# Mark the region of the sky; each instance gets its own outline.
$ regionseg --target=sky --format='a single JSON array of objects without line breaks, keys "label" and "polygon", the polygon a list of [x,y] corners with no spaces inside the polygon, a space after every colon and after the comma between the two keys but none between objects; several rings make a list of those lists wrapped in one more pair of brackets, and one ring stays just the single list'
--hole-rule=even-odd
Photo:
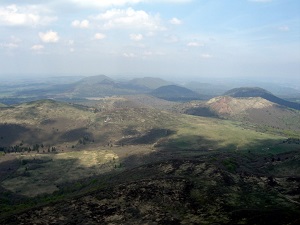
[{"label": "sky", "polygon": [[138,77],[151,76],[167,78],[177,77],[189,77],[193,78],[210,77],[231,77],[300,78],[300,0],[83,0],[38,0],[6,1],[0,0],[0,77],[19,75],[36,75],[40,76],[53,75],[81,75],[85,76],[103,74],[110,76],[125,76]]}]

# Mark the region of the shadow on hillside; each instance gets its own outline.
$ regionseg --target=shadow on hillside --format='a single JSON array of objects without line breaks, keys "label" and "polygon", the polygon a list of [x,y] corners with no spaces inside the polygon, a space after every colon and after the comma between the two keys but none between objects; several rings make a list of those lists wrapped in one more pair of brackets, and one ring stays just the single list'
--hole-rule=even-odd
[{"label": "shadow on hillside", "polygon": [[[250,177],[254,178],[267,175],[261,173],[260,168],[265,162],[265,157],[270,161],[274,149],[283,143],[279,140],[259,140],[237,150],[234,146],[230,145],[217,150],[212,150],[208,148],[221,144],[216,141],[210,140],[200,136],[186,136],[167,142],[163,142],[155,151],[138,155],[133,155],[123,158],[120,164],[113,161],[103,165],[99,169],[105,170],[108,165],[112,169],[98,175],[91,172],[92,167],[84,166],[79,159],[57,159],[55,163],[62,167],[49,167],[50,173],[44,176],[45,181],[50,185],[60,178],[68,178],[78,173],[78,180],[66,180],[57,185],[58,190],[54,195],[45,198],[56,201],[54,196],[62,196],[65,200],[49,206],[45,211],[35,209],[25,215],[26,217],[32,213],[42,212],[46,215],[59,211],[46,211],[64,204],[64,212],[70,216],[69,221],[74,217],[71,216],[74,211],[79,210],[76,214],[88,218],[90,212],[94,213],[99,211],[98,215],[105,214],[113,216],[125,212],[120,209],[120,201],[126,211],[132,209],[130,205],[134,201],[142,206],[148,202],[155,204],[158,210],[169,212],[169,207],[174,202],[173,198],[179,194],[183,194],[176,199],[177,203],[181,207],[191,206],[191,210],[198,208],[210,215],[208,208],[218,205],[233,220],[240,221],[244,218],[249,218],[250,224],[258,219],[262,221],[256,224],[266,224],[272,220],[272,214],[277,201],[269,193],[271,186],[266,191],[250,181],[243,180],[243,177]],[[21,176],[28,178],[36,171],[46,167],[49,161],[32,159],[23,162],[22,166],[28,168]],[[253,208],[239,208],[240,200],[233,198],[237,202],[235,206],[230,206],[231,190],[236,190],[236,195],[243,199],[245,205],[249,204]],[[12,199],[19,199],[17,194],[2,190],[8,197],[2,197],[2,202],[6,201],[6,205],[17,203]],[[127,205],[121,200],[114,205],[109,203],[110,199],[117,199],[125,196],[130,200]],[[259,204],[274,207],[266,211],[257,206],[253,201],[271,201]],[[87,199],[87,206],[81,208],[82,199]],[[293,221],[293,219],[279,218],[279,221]],[[79,170],[70,173],[71,165]],[[287,211],[290,216],[298,215],[293,211]],[[90,202],[91,197],[96,195],[97,201]],[[40,204],[41,197],[31,201]],[[72,203],[68,202],[66,196],[72,196]],[[209,180],[215,181],[218,185],[210,185]],[[73,197],[79,194],[90,198]],[[79,177],[79,173],[86,172],[86,176]],[[170,181],[165,190],[166,179]],[[213,211],[214,214],[223,213],[222,211]],[[180,189],[183,183],[187,189]],[[205,183],[201,183],[203,178],[207,179]],[[132,214],[127,212],[123,215],[127,216]],[[163,202],[170,197],[170,202]],[[0,214],[5,209],[0,207]],[[152,200],[157,194],[159,198]],[[183,138],[187,141],[182,144]],[[278,197],[278,202],[283,200]],[[0,162],[0,168],[4,165]],[[109,164],[113,162],[116,166]],[[234,176],[238,181],[234,181]],[[220,203],[220,199],[225,201]],[[243,218],[239,215],[243,213]],[[30,208],[34,206],[29,204]],[[183,180],[177,181],[179,178]]]},{"label": "shadow on hillside", "polygon": [[81,138],[86,138],[91,139],[93,138],[93,134],[91,132],[87,132],[85,128],[77,128],[79,129],[75,129],[68,131],[61,135],[61,139],[68,142],[77,141]]},{"label": "shadow on hillside", "polygon": [[125,138],[117,142],[117,144],[122,145],[126,144],[126,145],[130,144],[134,145],[143,144],[153,144],[159,140],[159,139],[170,136],[170,135],[175,134],[175,131],[167,129],[152,129],[150,130],[146,133],[141,135],[137,135],[136,131],[132,129],[133,130],[129,130],[127,129],[122,132],[124,133],[136,135],[134,136],[129,138]]},{"label": "shadow on hillside", "polygon": [[[47,180],[53,183],[57,180],[65,180],[65,183],[80,183],[85,180],[90,180],[97,176],[101,179],[107,175],[118,173],[138,167],[146,165],[150,166],[155,163],[164,162],[170,160],[199,160],[214,164],[221,169],[227,170],[233,172],[241,173],[246,172],[250,174],[261,174],[266,172],[261,169],[266,163],[281,162],[292,159],[293,156],[299,152],[300,145],[294,145],[286,144],[281,140],[258,140],[246,146],[240,146],[238,151],[234,145],[224,146],[220,148],[215,148],[220,144],[218,141],[210,140],[200,136],[182,136],[177,139],[172,139],[162,138],[157,142],[156,147],[152,152],[142,152],[137,155],[129,155],[119,159],[119,161],[112,160],[102,165],[98,164],[87,166],[81,163],[79,158],[66,159],[51,159],[52,153],[39,154],[39,156],[44,157],[50,156],[50,160],[31,159],[33,160],[22,161],[23,170],[26,166],[26,171],[20,175],[30,177],[31,171],[33,175],[37,171],[42,171],[45,167],[49,167],[50,172],[46,174]],[[1,161],[0,166],[1,170],[10,170],[10,163]],[[152,174],[143,173],[139,178],[144,179]],[[21,165],[17,163],[13,160],[11,165]],[[126,150],[126,145],[118,148]],[[76,179],[68,179],[72,176]],[[54,166],[49,164],[51,160],[55,160],[50,164]],[[64,186],[63,181],[60,185]],[[100,170],[100,173],[95,172]]]},{"label": "shadow on hillside", "polygon": [[218,114],[211,110],[210,108],[206,107],[202,106],[204,107],[198,106],[200,107],[195,107],[189,108],[184,111],[185,114],[197,116],[213,118],[220,118]]},{"label": "shadow on hillside", "polygon": [[31,130],[23,126],[16,124],[0,124],[0,146],[7,146],[11,145],[16,141],[22,139],[20,138],[24,136]]}]

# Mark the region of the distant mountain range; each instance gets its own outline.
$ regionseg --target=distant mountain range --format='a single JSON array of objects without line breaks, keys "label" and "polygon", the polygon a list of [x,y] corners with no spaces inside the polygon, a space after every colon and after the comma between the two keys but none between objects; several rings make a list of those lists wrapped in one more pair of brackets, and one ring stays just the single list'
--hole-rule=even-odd
[{"label": "distant mountain range", "polygon": [[154,89],[170,83],[166,81],[159,78],[154,78],[148,77],[142,78],[138,78],[128,81],[117,81],[110,78],[104,75],[100,75],[94,76],[84,78],[77,82],[73,84],[73,85],[65,94],[78,97],[99,97],[115,95],[141,94],[149,92]]},{"label": "distant mountain range", "polygon": [[136,78],[129,81],[126,83],[136,86],[146,88],[150,90],[153,90],[163,86],[165,86],[173,84],[172,82],[166,81],[160,78],[149,77],[145,77],[143,78]]},{"label": "distant mountain range", "polygon": [[[285,95],[285,99],[280,98],[261,88],[237,88],[229,90],[233,85],[219,83],[213,84],[203,82],[192,82],[182,85],[178,85],[160,78],[149,77],[130,79],[132,80],[116,80],[104,75],[98,75],[82,78],[76,77],[67,82],[65,78],[55,82],[54,78],[44,80],[38,80],[34,83],[26,83],[23,85],[19,84],[14,86],[1,85],[0,92],[1,95],[0,102],[6,105],[10,105],[15,104],[42,99],[55,99],[65,101],[95,97],[102,97],[118,95],[128,95],[145,94],[169,101],[178,101],[185,102],[193,100],[208,100],[214,97],[223,95],[223,94],[237,98],[242,97],[260,97],[277,104],[295,109],[300,110],[300,104],[295,101],[300,100],[296,95]],[[296,90],[284,89],[284,93],[296,93]],[[287,101],[289,99],[292,99],[296,102]]]},{"label": "distant mountain range", "polygon": [[197,93],[187,88],[172,84],[172,83],[159,78],[146,77],[142,78],[137,78],[127,81],[116,81],[104,75],[99,75],[97,76],[87,77],[82,79],[75,83],[64,93],[66,96],[85,97],[100,97],[116,95],[148,94],[155,97],[166,100],[171,101],[187,101],[203,99],[204,97]]}]

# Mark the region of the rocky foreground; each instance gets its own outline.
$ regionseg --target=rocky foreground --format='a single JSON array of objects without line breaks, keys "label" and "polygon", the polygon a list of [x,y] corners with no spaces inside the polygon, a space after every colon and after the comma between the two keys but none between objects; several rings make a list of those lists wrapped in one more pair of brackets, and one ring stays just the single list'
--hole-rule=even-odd
[{"label": "rocky foreground", "polygon": [[[300,179],[292,178],[278,178],[261,176],[240,171],[236,172],[229,172],[213,164],[197,160],[170,160],[168,161],[141,166],[112,177],[106,186],[78,197],[68,199],[48,205],[39,207],[4,219],[0,224],[106,224],[279,224],[299,224],[300,220],[299,193]],[[124,180],[124,184],[113,184],[120,179]],[[140,179],[140,177],[147,177],[147,179]]]}]

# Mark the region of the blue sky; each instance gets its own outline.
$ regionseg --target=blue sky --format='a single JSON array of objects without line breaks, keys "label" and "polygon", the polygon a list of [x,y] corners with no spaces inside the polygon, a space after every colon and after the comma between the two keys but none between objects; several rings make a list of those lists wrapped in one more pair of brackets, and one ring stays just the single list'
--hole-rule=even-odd
[{"label": "blue sky", "polygon": [[296,0],[109,0],[51,0],[0,1],[0,76],[29,74],[36,75],[90,75],[105,74],[111,76],[158,76],[167,78],[176,77],[189,77],[193,78],[210,77],[300,77],[300,1]]}]

